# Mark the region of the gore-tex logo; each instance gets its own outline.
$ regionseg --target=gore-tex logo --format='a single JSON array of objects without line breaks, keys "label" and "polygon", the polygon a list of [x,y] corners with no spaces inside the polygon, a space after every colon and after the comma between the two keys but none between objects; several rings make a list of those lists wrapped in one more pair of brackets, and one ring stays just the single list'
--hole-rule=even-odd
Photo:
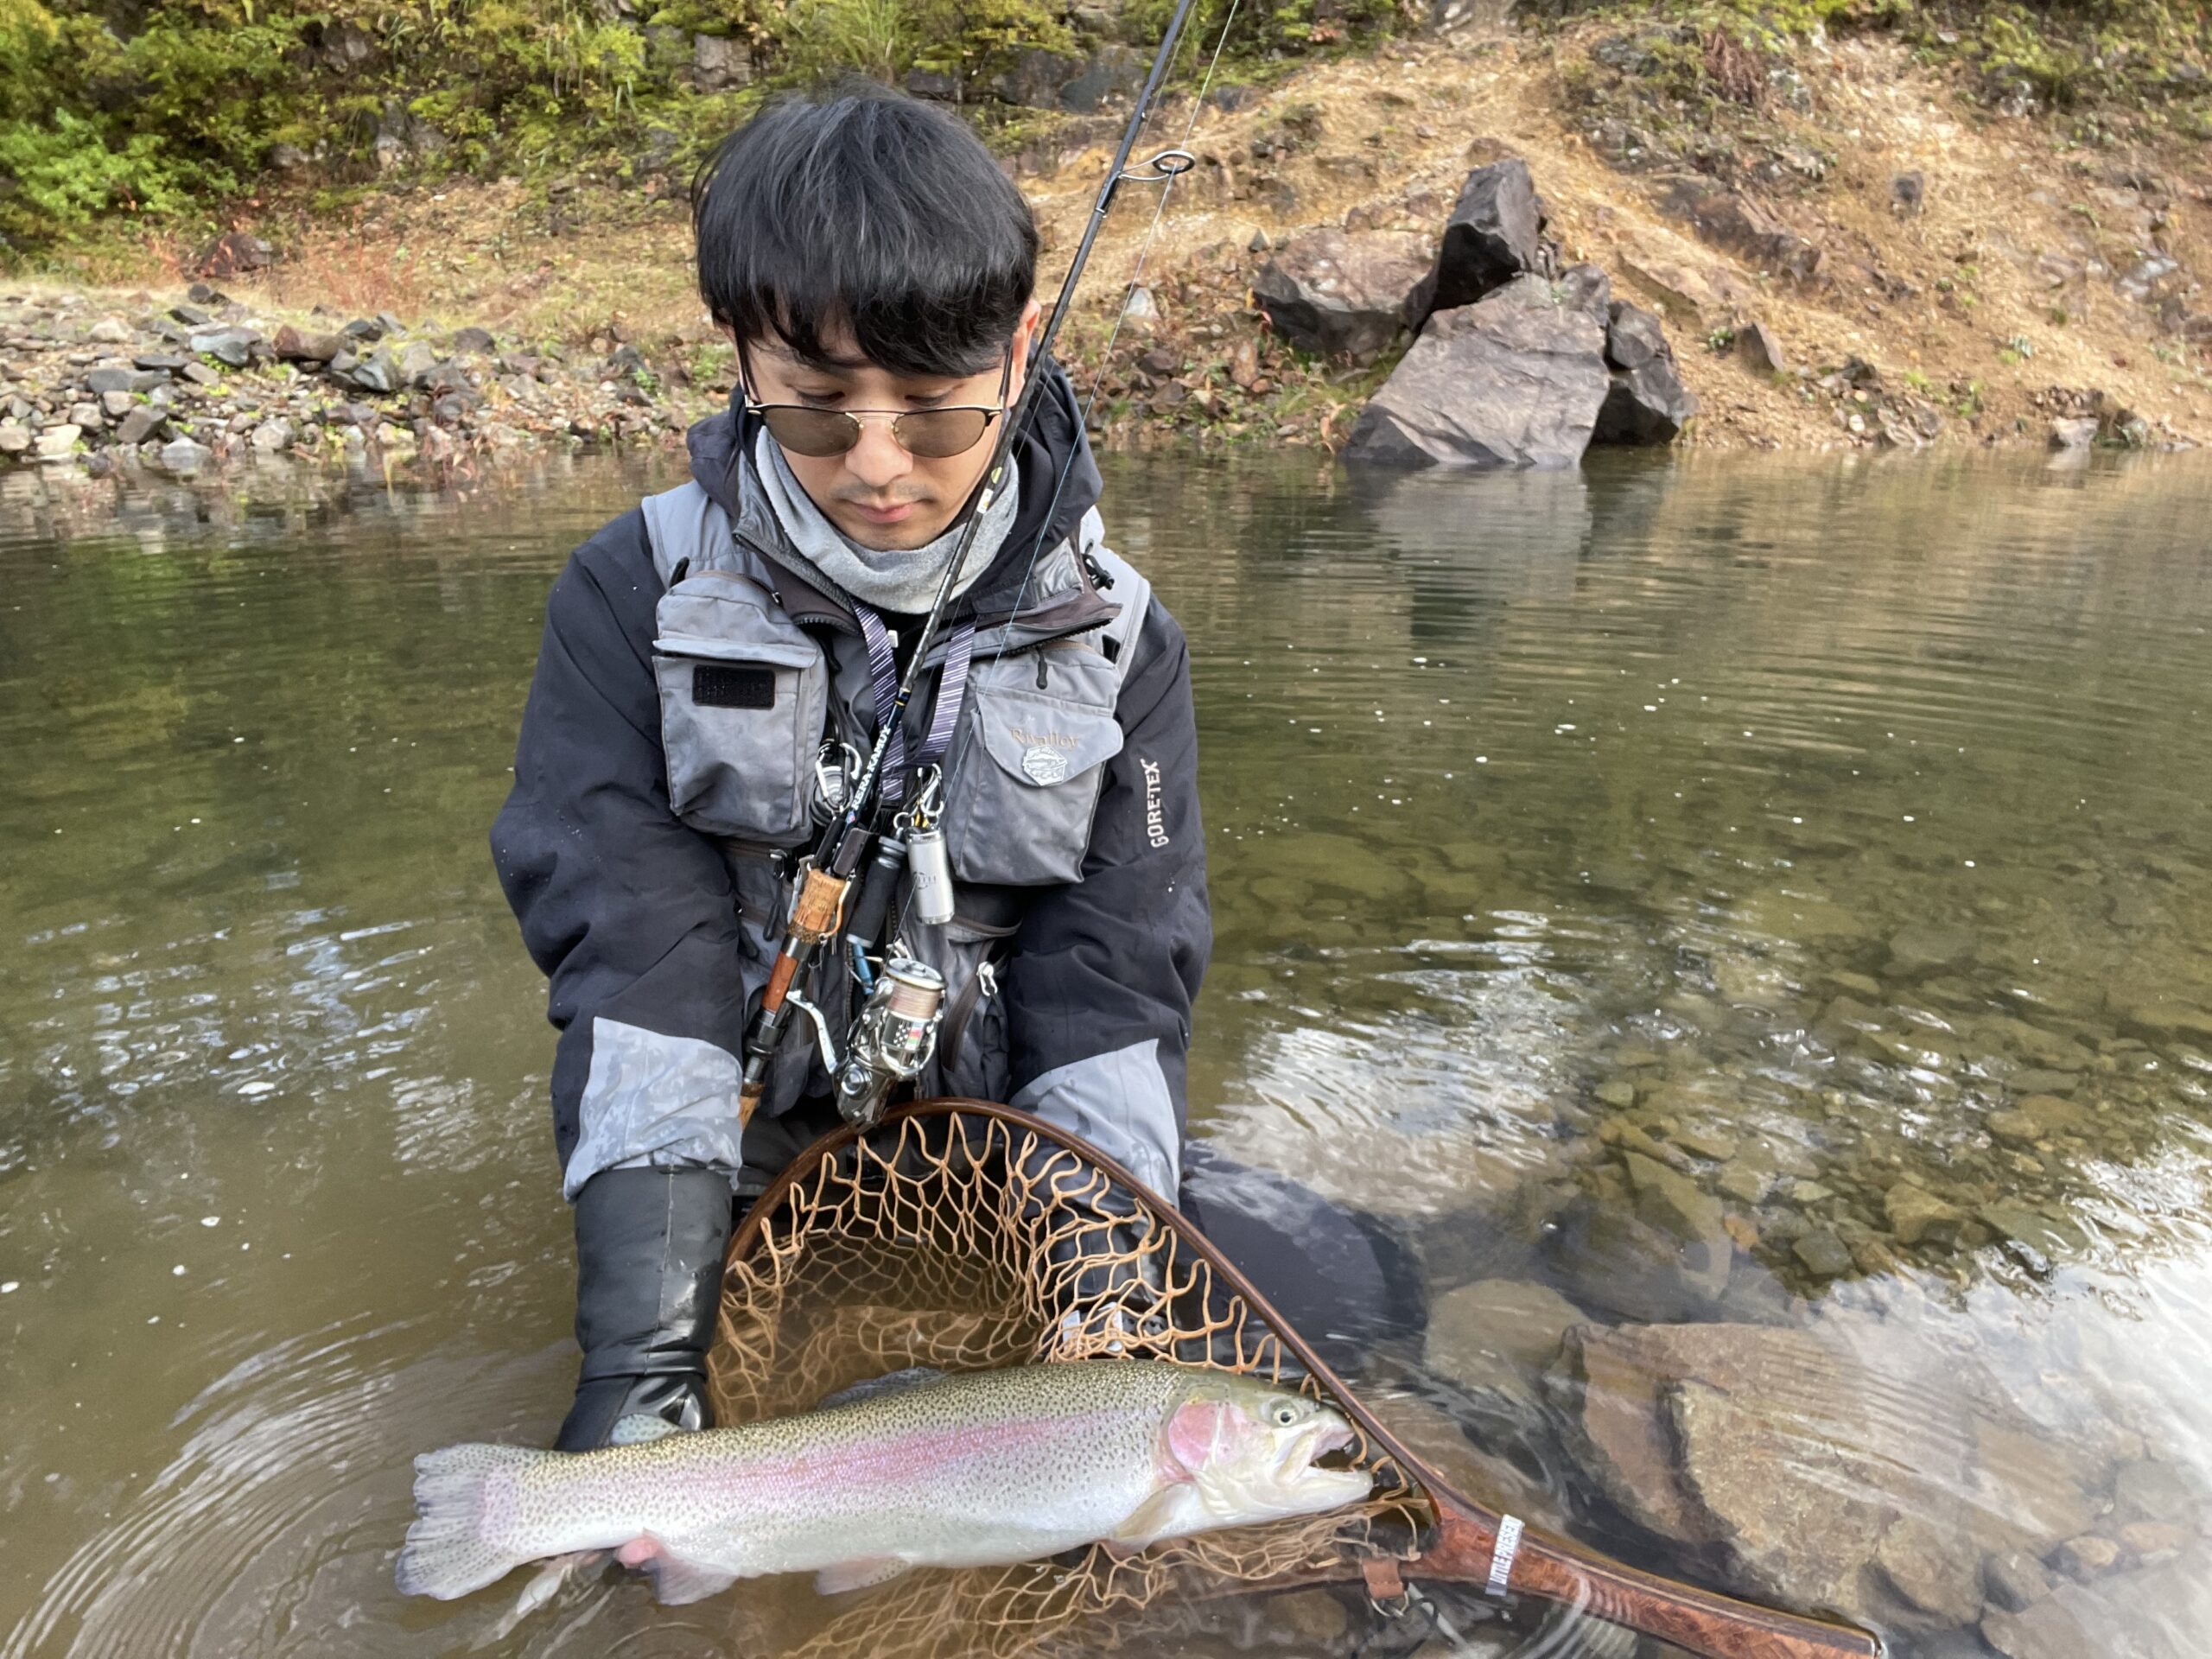
[{"label": "gore-tex logo", "polygon": [[1164,828],[1161,791],[1161,772],[1158,762],[1140,758],[1145,784],[1146,824],[1148,842],[1154,849],[1169,846],[1171,838]]}]

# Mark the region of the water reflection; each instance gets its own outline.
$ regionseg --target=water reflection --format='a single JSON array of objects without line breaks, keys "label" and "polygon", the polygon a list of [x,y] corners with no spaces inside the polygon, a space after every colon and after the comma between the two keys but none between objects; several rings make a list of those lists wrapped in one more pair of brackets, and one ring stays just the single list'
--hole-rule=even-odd
[{"label": "water reflection", "polygon": [[[1421,1257],[1437,1315],[1423,1345],[1373,1359],[1377,1407],[1457,1478],[1655,1567],[1877,1620],[1906,1652],[2195,1653],[2206,1609],[2207,1124],[2212,1124],[2212,729],[2203,716],[2212,589],[2200,528],[2212,475],[2183,461],[2063,474],[1967,459],[1860,466],[1709,460],[1483,478],[1350,478],[1305,465],[1171,465],[1155,455],[1109,468],[1116,540],[1144,563],[1193,640],[1218,940],[1191,1071],[1199,1132],[1382,1215]],[[448,1608],[402,1605],[388,1587],[412,1452],[468,1436],[542,1438],[566,1394],[568,1245],[545,1123],[540,985],[513,938],[484,852],[549,576],[568,549],[658,475],[563,461],[445,496],[274,474],[232,490],[0,480],[0,742],[13,762],[0,837],[0,1484],[15,1522],[0,1653],[616,1652],[760,1650],[753,1614],[655,1610],[637,1586],[578,1588],[509,1638],[493,1639],[508,1592]],[[1205,1611],[1159,1634],[1160,1651],[1350,1650],[1367,1635],[1357,1606]],[[1605,1651],[1592,1630],[1510,1632],[1466,1624],[1471,1650]]]}]

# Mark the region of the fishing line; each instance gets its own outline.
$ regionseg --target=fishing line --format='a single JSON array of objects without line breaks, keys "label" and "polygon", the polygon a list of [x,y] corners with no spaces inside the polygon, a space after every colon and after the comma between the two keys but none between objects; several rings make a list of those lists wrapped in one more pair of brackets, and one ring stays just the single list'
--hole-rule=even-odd
[{"label": "fishing line", "polygon": [[[1089,421],[1136,289],[1141,285],[1145,266],[1160,227],[1176,179],[1188,166],[1160,172],[1161,191],[1125,288],[1122,305],[1119,308],[1078,415],[1078,437],[1087,434]],[[1014,615],[1019,609],[1080,448],[1080,442],[1058,471],[1050,501],[1000,639],[998,651],[1002,655]],[[1232,0],[1196,99],[1179,149],[1186,154],[1221,54],[1242,0]],[[1136,176],[1125,173],[1121,176],[1127,181]]]},{"label": "fishing line", "polygon": [[[1147,259],[1159,232],[1174,182],[1190,166],[1159,169],[1160,158],[1180,152],[1185,156],[1242,0],[1231,0],[1221,30],[1208,61],[1180,144],[1151,158],[1162,187],[1107,340],[1077,413],[1077,441],[1055,476],[1054,486],[991,658],[1001,658],[1073,467],[1083,449],[1090,420],[1135,292],[1141,283]],[[942,774],[948,779],[955,776],[976,740],[979,722],[963,721],[953,752],[943,761]],[[904,926],[912,899],[911,892],[901,897],[886,937],[894,938]],[[1126,171],[1119,176],[1125,181],[1152,182]],[[1156,109],[1145,117],[1147,129],[1160,112]],[[1043,372],[1049,365],[1040,361],[1034,372]]]},{"label": "fishing line", "polygon": [[[1183,166],[1161,170],[1158,165],[1164,157],[1180,154],[1185,157],[1212,80],[1242,0],[1231,1],[1198,92],[1180,144],[1151,158],[1162,187],[1107,340],[1078,412],[1077,442],[1056,476],[1052,493],[992,656],[1001,658],[1073,467],[1083,449],[1090,419],[1135,291],[1141,284],[1146,264],[1160,226],[1175,181],[1193,164],[1186,159]],[[971,722],[962,734],[959,760],[974,743],[976,726]],[[1127,171],[1119,176],[1124,181],[1151,182]],[[953,775],[956,760],[947,760],[946,776]],[[1049,365],[1039,363],[1035,372],[1044,372]]]},{"label": "fishing line", "polygon": [[[746,1040],[738,1104],[741,1129],[760,1105],[793,1011],[808,1012],[830,1049],[821,1015],[794,991],[804,983],[823,945],[841,932],[861,861],[879,834],[867,821],[880,822],[883,806],[882,771],[953,596],[954,584],[997,492],[1007,485],[1016,437],[1044,383],[1032,373],[1011,406],[966,509],[966,521],[948,556],[906,669],[899,677],[889,708],[877,710],[878,729],[861,772],[842,810],[824,826],[814,854],[801,861],[791,876],[791,904],[784,934]],[[1030,349],[1039,374],[1049,366],[1058,333],[1068,319],[1079,282],[1122,184],[1141,176],[1129,169],[1130,156],[1157,111],[1161,91],[1170,79],[1195,0],[1176,0],[1175,10],[1039,337]],[[1075,439],[1046,503],[1048,510],[1015,592],[995,655],[1001,658],[1072,467],[1081,450],[1106,365],[1103,361],[1080,410]],[[1187,149],[1157,151],[1148,164],[1164,188],[1122,302],[1122,316],[1157,232],[1173,178],[1196,163]],[[907,1020],[907,1039],[925,1041],[942,1016],[941,1001],[924,1027]],[[912,893],[923,877],[917,840],[908,842]],[[942,885],[951,886],[940,834],[931,842]],[[949,653],[939,658],[938,697],[944,690]],[[1233,0],[1221,35],[1224,44],[1236,10]],[[1204,86],[1187,129],[1194,132]],[[850,1112],[840,1083],[839,1110]],[[929,969],[940,1000],[944,982]],[[840,1077],[862,1076],[849,1065]],[[1118,316],[1109,343],[1119,338]]]}]

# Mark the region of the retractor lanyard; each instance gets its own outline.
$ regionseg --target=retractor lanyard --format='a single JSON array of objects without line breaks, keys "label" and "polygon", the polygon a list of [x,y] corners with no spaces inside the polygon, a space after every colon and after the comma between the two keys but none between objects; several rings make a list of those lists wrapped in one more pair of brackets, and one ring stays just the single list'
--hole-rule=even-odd
[{"label": "retractor lanyard", "polygon": [[[963,707],[972,655],[975,624],[966,620],[955,627],[949,639],[929,730],[910,769],[906,761],[905,732],[895,728],[891,733],[880,778],[880,793],[885,804],[897,806],[904,798],[909,771],[920,772],[938,764],[947,751]],[[861,626],[870,663],[874,702],[879,721],[893,706],[898,691],[899,677],[893,638],[875,607],[855,598],[852,606]]]}]

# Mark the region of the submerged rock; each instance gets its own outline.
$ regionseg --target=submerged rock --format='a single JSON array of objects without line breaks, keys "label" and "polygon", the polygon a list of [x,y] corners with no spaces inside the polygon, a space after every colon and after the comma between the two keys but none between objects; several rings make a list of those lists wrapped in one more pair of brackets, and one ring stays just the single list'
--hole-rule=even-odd
[{"label": "submerged rock", "polygon": [[1719,1201],[1684,1175],[1649,1158],[1631,1153],[1624,1158],[1630,1182],[1637,1194],[1638,1216],[1690,1244],[1704,1243],[1721,1231],[1722,1211]]},{"label": "submerged rock", "polygon": [[1984,1565],[1984,1579],[1990,1604],[2001,1611],[2020,1611],[2050,1593],[2052,1582],[2039,1560],[2019,1550],[2006,1550],[1992,1554]]},{"label": "submerged rock", "polygon": [[2171,1464],[2148,1459],[2137,1459],[2121,1465],[2114,1478],[2114,1508],[2124,1520],[2175,1523],[2191,1517],[2202,1502],[2201,1495],[2186,1477]]},{"label": "submerged rock", "polygon": [[2054,1597],[2039,1601],[2018,1615],[1999,1611],[1986,1614],[1980,1625],[1980,1635],[1992,1649],[2007,1659],[2081,1659],[2099,1650],[2098,1639],[2082,1624],[2071,1602]]},{"label": "submerged rock", "polygon": [[1423,1360],[1429,1372],[1472,1389],[1493,1391],[1517,1396],[1530,1393],[1532,1381],[1556,1358],[1565,1331],[1586,1319],[1580,1309],[1554,1290],[1534,1281],[1493,1279],[1463,1286],[1438,1299],[1431,1310]]},{"label": "submerged rock", "polygon": [[1889,942],[1891,968],[1904,975],[1918,976],[1956,968],[1972,960],[1978,943],[1973,935],[1962,930],[1929,923],[1913,923],[1900,930]]},{"label": "submerged rock", "polygon": [[1954,1238],[1967,1218],[1965,1212],[1909,1182],[1900,1182],[1891,1187],[1885,1199],[1885,1211],[1891,1230],[1901,1243],[1911,1245],[1924,1242],[1945,1243]]},{"label": "submerged rock", "polygon": [[1765,1599],[1903,1628],[1932,1629],[1970,1624],[1989,1594],[2011,1611],[2039,1596],[2035,1559],[2089,1527],[2094,1454],[1968,1408],[1960,1399],[1956,1357],[1889,1338],[1863,1359],[1848,1332],[1705,1324],[1568,1330],[1553,1387],[1569,1413],[1571,1450],[1608,1498],[1637,1524],[1680,1541],[1716,1549],[1728,1587]]},{"label": "submerged rock", "polygon": [[1808,1272],[1821,1279],[1838,1278],[1850,1272],[1855,1263],[1852,1253],[1835,1232],[1827,1229],[1817,1229],[1795,1240],[1793,1254]]},{"label": "submerged rock", "polygon": [[1349,461],[1412,466],[1561,467],[1575,465],[1588,445],[1611,381],[1602,355],[1605,340],[1602,315],[1538,277],[1524,275],[1477,304],[1437,313],[1355,425],[1344,457]]},{"label": "submerged rock", "polygon": [[2113,1656],[2118,1659],[2202,1659],[2205,1630],[2212,1630],[2212,1547],[2201,1542],[2168,1564],[2107,1575],[2091,1585],[2066,1582],[2018,1612],[1992,1609],[1980,1626],[1983,1639],[2006,1659],[2090,1659],[2090,1656]]},{"label": "submerged rock", "polygon": [[1664,1321],[1712,1316],[1727,1293],[1735,1245],[1722,1225],[1691,1242],[1605,1199],[1582,1195],[1561,1211],[1550,1242],[1553,1260],[1580,1301],[1629,1319]]},{"label": "submerged rock", "polygon": [[2058,1256],[2079,1255],[2088,1250],[2088,1235],[2074,1221],[2051,1217],[2018,1200],[2005,1199],[1982,1205],[1975,1214],[1988,1229],[2046,1262]]}]

